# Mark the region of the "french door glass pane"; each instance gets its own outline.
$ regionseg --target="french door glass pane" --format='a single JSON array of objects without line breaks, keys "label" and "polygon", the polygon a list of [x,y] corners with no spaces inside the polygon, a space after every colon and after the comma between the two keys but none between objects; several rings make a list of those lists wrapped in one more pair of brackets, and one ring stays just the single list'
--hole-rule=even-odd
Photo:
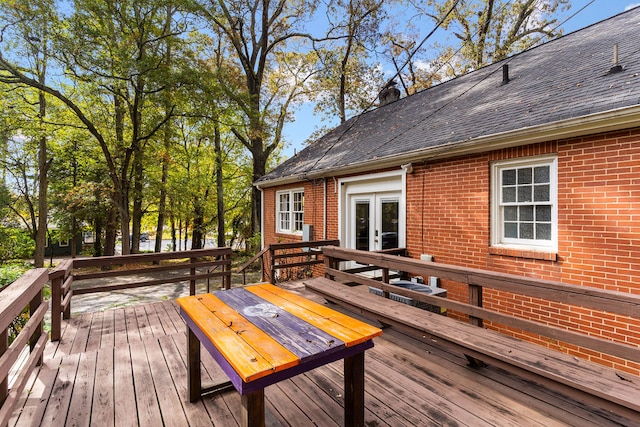
[{"label": "french door glass pane", "polygon": [[382,200],[381,205],[382,216],[381,221],[381,229],[382,249],[398,248],[398,228],[399,208],[399,204],[398,200]]},{"label": "french door glass pane", "polygon": [[370,205],[369,201],[356,201],[355,212],[355,223],[356,245],[356,249],[369,251],[370,247]]}]

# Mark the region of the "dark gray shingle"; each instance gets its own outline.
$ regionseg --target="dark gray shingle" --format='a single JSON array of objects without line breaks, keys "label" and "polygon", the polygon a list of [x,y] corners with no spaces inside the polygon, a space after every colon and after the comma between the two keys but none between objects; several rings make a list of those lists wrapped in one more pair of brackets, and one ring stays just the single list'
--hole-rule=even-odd
[{"label": "dark gray shingle", "polygon": [[[640,101],[640,48],[636,42],[640,29],[640,7],[629,11],[468,74],[353,118],[329,132],[262,178],[259,183],[290,177],[304,178],[308,174],[320,174],[334,169],[370,163],[374,167],[377,160],[437,147],[452,146],[478,138],[600,113],[637,105]],[[619,60],[624,69],[620,73],[610,74],[615,43],[619,45]],[[510,83],[502,84],[502,64],[509,64]]]}]

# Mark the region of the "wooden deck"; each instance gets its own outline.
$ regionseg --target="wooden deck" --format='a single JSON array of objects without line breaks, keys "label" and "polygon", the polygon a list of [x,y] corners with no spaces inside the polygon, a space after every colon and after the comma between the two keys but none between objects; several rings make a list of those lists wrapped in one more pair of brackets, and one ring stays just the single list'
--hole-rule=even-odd
[{"label": "wooden deck", "polygon": [[[99,312],[82,314],[65,323],[60,343],[48,343],[42,365],[31,380],[9,425],[24,426],[236,426],[240,415],[240,397],[235,391],[212,394],[193,404],[187,399],[186,330],[174,300]],[[489,367],[477,370],[468,367],[465,357],[445,352],[435,344],[429,347],[387,329],[366,354],[366,425],[371,426],[591,426],[632,425],[633,420],[613,419],[606,414],[554,394],[539,386]],[[266,388],[267,426],[343,426],[342,364],[337,362]],[[223,379],[223,374],[206,352],[202,351],[203,383]]]}]

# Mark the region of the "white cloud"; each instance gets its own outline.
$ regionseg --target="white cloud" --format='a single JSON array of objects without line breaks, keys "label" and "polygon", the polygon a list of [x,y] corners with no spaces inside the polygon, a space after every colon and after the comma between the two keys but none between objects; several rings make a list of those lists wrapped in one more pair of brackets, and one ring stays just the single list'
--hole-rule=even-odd
[{"label": "white cloud", "polygon": [[428,72],[432,71],[432,67],[430,62],[422,60],[418,60],[414,63],[414,67],[418,70]]},{"label": "white cloud", "polygon": [[625,11],[627,11],[638,6],[640,6],[640,3],[634,3],[630,4],[625,7]]}]

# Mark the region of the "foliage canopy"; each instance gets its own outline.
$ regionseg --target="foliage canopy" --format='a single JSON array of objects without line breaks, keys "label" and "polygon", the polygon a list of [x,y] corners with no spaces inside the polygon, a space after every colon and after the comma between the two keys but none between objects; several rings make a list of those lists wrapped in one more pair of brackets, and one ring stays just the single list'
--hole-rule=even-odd
[{"label": "foliage canopy", "polygon": [[[0,194],[0,225],[25,227],[36,244],[36,255],[43,252],[45,228],[66,239],[86,230],[95,233],[94,254],[113,254],[120,235],[123,253],[138,252],[141,231],[169,232],[172,248],[201,247],[207,235],[216,234],[218,245],[254,242],[260,226],[260,191],[251,184],[279,162],[288,143],[283,132],[301,105],[312,103],[319,115],[341,121],[375,106],[379,89],[391,78],[398,76],[407,94],[497,60],[560,33],[559,17],[570,5],[569,0],[503,0],[402,2],[373,0],[79,0],[72,2],[0,0]],[[423,28],[432,29],[438,22],[446,36],[428,39]]]}]

